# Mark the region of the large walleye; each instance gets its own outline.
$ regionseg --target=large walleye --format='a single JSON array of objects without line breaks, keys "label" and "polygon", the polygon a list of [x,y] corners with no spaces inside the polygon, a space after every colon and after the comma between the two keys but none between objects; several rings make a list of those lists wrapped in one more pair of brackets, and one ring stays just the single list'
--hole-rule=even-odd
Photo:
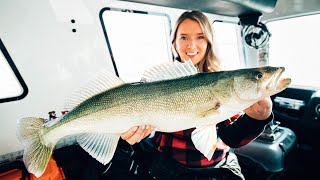
[{"label": "large walleye", "polygon": [[109,74],[93,82],[79,93],[80,97],[67,114],[54,122],[45,123],[45,119],[29,117],[20,120],[17,131],[18,137],[25,147],[23,159],[28,171],[38,177],[43,174],[56,143],[63,137],[71,135],[77,135],[77,140],[81,147],[100,162],[106,164],[112,159],[121,133],[134,126],[151,125],[155,127],[157,131],[172,132],[197,127],[192,134],[192,139],[195,147],[209,159],[213,156],[217,139],[216,134],[216,124],[229,118],[245,109],[260,100],[282,91],[290,84],[291,79],[280,77],[285,68],[281,67],[267,67],[208,73],[200,73],[190,60],[185,63],[176,62],[156,66],[146,71],[143,77],[145,83],[135,84],[126,84],[116,76]]}]

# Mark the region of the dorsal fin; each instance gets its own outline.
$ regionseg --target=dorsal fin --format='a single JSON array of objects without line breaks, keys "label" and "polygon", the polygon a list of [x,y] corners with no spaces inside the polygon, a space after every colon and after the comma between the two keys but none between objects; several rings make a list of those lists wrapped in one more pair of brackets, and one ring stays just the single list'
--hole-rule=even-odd
[{"label": "dorsal fin", "polygon": [[123,81],[113,73],[106,71],[103,72],[98,74],[98,76],[83,87],[78,91],[72,94],[68,99],[65,106],[65,110],[69,111],[71,110],[82,102],[93,96],[110,89],[121,85],[125,83]]},{"label": "dorsal fin", "polygon": [[197,67],[195,67],[191,60],[189,60],[184,63],[183,63],[176,61],[162,64],[152,67],[144,72],[141,81],[146,82],[151,82],[156,81],[173,79],[181,77],[193,75],[199,73],[199,71]]}]

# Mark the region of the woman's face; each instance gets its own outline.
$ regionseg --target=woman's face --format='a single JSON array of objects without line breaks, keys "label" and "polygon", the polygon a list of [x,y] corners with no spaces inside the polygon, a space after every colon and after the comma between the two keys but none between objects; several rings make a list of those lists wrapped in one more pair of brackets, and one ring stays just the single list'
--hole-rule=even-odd
[{"label": "woman's face", "polygon": [[206,54],[207,46],[208,46],[208,42],[203,33],[200,25],[197,21],[189,19],[184,19],[180,24],[177,30],[175,44],[175,48],[183,63],[187,60],[191,59],[194,65],[198,65],[201,60],[203,60]]}]

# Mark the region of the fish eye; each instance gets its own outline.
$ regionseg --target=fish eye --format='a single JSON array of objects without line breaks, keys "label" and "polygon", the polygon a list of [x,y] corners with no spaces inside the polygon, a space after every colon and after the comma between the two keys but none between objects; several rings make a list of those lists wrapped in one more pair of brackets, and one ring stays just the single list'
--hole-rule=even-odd
[{"label": "fish eye", "polygon": [[256,79],[260,79],[264,76],[263,75],[260,71],[257,75],[256,73]]}]

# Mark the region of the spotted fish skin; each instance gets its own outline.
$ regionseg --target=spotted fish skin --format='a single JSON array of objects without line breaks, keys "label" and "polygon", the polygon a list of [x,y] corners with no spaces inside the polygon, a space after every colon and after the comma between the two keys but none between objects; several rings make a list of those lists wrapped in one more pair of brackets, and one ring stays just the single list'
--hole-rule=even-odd
[{"label": "spotted fish skin", "polygon": [[290,79],[282,79],[280,77],[285,68],[280,67],[267,67],[235,70],[210,73],[199,73],[191,61],[184,63],[171,63],[157,66],[146,71],[143,78],[144,82],[136,84],[127,84],[114,75],[108,74],[96,84],[102,84],[103,90],[91,91],[87,88],[84,96],[80,98],[66,115],[50,124],[46,123],[44,119],[30,117],[21,119],[18,124],[17,135],[25,147],[23,159],[28,171],[38,177],[43,174],[56,143],[63,137],[77,135],[77,140],[81,147],[100,162],[106,164],[111,160],[115,151],[120,135],[134,126],[147,125],[154,126],[158,132],[173,132],[196,127],[197,128],[192,135],[192,139],[197,149],[210,159],[215,149],[217,139],[215,125],[220,122],[240,112],[260,100],[284,90],[291,83]]}]

